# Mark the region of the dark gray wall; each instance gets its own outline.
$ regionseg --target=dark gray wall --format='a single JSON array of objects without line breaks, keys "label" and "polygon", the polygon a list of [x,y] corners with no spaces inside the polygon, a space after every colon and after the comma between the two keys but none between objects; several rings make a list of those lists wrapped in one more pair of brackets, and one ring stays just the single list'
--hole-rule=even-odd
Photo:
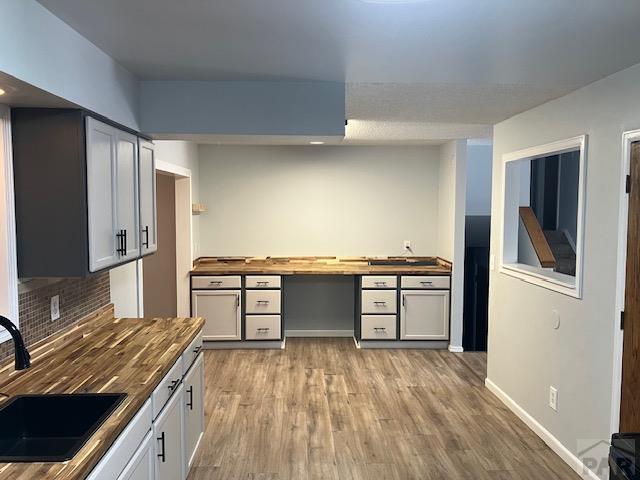
[{"label": "dark gray wall", "polygon": [[341,277],[330,275],[306,275],[302,276],[283,276],[285,324],[285,330],[354,330],[354,277],[350,276]]}]

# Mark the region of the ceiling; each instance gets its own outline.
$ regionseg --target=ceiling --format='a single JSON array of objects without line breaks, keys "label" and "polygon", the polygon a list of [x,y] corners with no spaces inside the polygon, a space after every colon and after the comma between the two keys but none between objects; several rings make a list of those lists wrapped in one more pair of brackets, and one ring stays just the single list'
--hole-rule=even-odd
[{"label": "ceiling", "polygon": [[383,4],[352,0],[42,0],[39,2],[142,79],[233,80],[311,80],[347,82],[347,118],[373,122],[424,123],[424,127],[443,124],[493,124],[639,62],[640,27],[640,0],[430,0],[414,3]]}]

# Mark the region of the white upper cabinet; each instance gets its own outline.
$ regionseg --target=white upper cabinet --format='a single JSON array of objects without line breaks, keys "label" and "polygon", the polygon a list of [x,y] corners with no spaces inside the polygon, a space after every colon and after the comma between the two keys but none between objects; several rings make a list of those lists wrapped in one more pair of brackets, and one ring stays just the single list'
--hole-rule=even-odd
[{"label": "white upper cabinet", "polygon": [[156,188],[155,157],[154,147],[153,143],[140,139],[139,142],[139,192],[140,214],[140,238],[141,254],[144,255],[157,251]]},{"label": "white upper cabinet", "polygon": [[89,241],[89,271],[93,272],[125,262],[156,251],[157,247],[155,162],[153,143],[90,117],[86,117],[87,188]]},{"label": "white upper cabinet", "polygon": [[122,260],[139,257],[139,226],[138,163],[138,141],[136,136],[120,131],[116,131],[116,200],[117,210],[116,215],[118,226],[118,230],[124,234],[120,253]]},{"label": "white upper cabinet", "polygon": [[117,169],[116,160],[117,131],[114,127],[107,125],[92,118],[86,117],[86,128],[87,201],[88,215],[89,271],[94,272],[118,264],[121,260],[119,251],[121,238],[118,234],[117,205],[116,201],[117,193],[116,178],[115,173]]}]

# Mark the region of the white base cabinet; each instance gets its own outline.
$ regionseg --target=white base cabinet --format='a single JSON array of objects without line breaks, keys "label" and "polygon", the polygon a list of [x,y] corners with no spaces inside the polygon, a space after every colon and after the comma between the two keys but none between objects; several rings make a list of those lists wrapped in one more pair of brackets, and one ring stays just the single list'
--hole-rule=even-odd
[{"label": "white base cabinet", "polygon": [[180,388],[174,395],[154,423],[153,430],[155,441],[155,480],[178,480],[183,478],[183,456],[182,447],[183,441],[182,416],[183,392]]},{"label": "white base cabinet", "polygon": [[208,341],[233,340],[241,340],[242,336],[241,321],[241,290],[218,291],[212,290],[192,291],[192,305],[193,315],[199,317],[203,317],[206,322],[203,331],[203,340]]},{"label": "white base cabinet", "polygon": [[402,290],[401,295],[402,306],[401,311],[401,331],[400,336],[401,340],[449,340],[449,312],[450,296],[449,291],[431,290]]},{"label": "white base cabinet", "polygon": [[203,355],[199,354],[196,360],[184,378],[184,399],[183,403],[184,407],[184,476],[186,476],[193,463],[198,446],[202,438],[204,431],[204,408],[203,404],[204,392],[204,368]]},{"label": "white base cabinet", "polygon": [[154,449],[152,432],[149,432],[143,441],[143,442],[125,469],[119,477],[119,480],[154,480]]},{"label": "white base cabinet", "polygon": [[[202,337],[198,336],[182,354],[172,368],[158,385],[145,404],[116,440],[87,478],[91,480],[183,480],[187,477],[204,431],[204,360],[201,351]],[[167,390],[170,395],[162,395]]]}]

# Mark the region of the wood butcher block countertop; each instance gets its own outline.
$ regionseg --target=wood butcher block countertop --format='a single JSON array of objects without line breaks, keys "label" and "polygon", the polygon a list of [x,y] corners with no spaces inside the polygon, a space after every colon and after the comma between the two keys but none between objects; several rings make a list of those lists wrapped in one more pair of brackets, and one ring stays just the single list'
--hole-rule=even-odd
[{"label": "wood butcher block countertop", "polygon": [[[446,260],[438,257],[201,257],[196,260],[191,275],[257,274],[262,275],[320,275],[324,274],[335,275],[367,275],[371,274],[388,275],[451,275],[452,264]],[[370,265],[369,261],[379,261],[381,260],[404,262],[397,265]],[[416,262],[429,262],[433,265],[411,265]]]},{"label": "wood butcher block countertop", "polygon": [[0,408],[7,399],[20,394],[69,393],[128,393],[123,402],[70,461],[63,463],[0,463],[0,479],[25,480],[69,480],[84,479],[105,454],[115,440],[148,399],[155,388],[202,328],[204,321],[200,318],[146,319],[114,319],[113,308],[109,306],[78,323],[41,342],[30,349],[32,360],[31,368],[18,372],[14,370],[13,361],[0,363]]}]

